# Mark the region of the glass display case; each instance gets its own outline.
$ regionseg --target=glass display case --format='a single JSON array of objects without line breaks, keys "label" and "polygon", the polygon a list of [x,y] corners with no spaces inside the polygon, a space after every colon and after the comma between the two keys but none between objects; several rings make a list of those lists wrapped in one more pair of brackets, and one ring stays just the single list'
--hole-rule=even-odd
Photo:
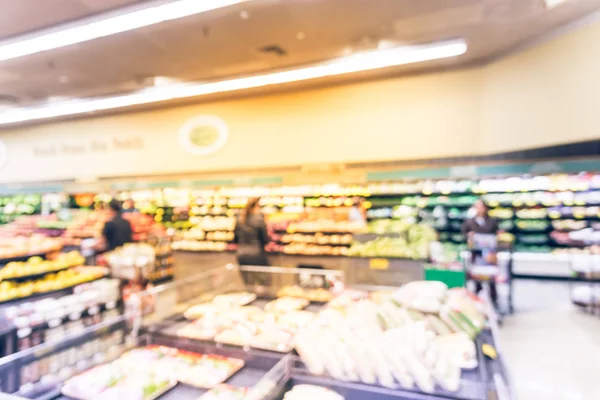
[{"label": "glass display case", "polygon": [[[508,400],[512,397],[502,356],[485,355],[481,348],[498,348],[493,319],[475,340],[477,367],[461,374],[459,390],[450,393],[436,385],[432,392],[426,393],[416,387],[408,389],[396,383],[392,385],[368,384],[337,379],[326,373],[314,375],[294,349],[293,332],[265,331],[271,318],[277,318],[277,323],[301,330],[299,320],[312,313],[317,315],[327,308],[328,302],[359,289],[346,287],[344,275],[341,271],[259,267],[241,267],[226,265],[131,296],[126,306],[125,315],[54,342],[50,342],[0,360],[0,388],[3,393],[34,399],[108,398],[108,393],[125,389],[120,386],[139,381],[124,376],[123,365],[142,371],[146,379],[164,379],[130,391],[127,398],[191,399],[214,399],[207,394],[214,387],[214,394],[237,388],[239,399],[258,400],[279,400],[297,385],[313,385],[329,389],[346,399],[355,400],[421,399]],[[98,382],[103,380],[92,375],[98,368],[110,368],[110,385],[84,385],[80,382]],[[35,382],[23,379],[33,368],[38,370],[39,380]],[[253,332],[248,321],[260,322],[261,329]],[[361,287],[360,290],[382,291],[395,288]],[[218,368],[204,369],[206,359]],[[63,392],[73,395],[73,388],[83,390],[68,398]],[[187,360],[182,367],[180,359]],[[99,377],[106,376],[101,369]]]}]

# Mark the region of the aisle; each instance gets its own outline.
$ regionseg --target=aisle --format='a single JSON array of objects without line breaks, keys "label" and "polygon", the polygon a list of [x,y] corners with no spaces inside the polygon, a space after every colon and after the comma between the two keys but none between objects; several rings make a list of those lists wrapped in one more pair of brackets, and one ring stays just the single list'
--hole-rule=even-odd
[{"label": "aisle", "polygon": [[600,317],[590,316],[572,307],[569,300],[569,284],[561,282],[550,282],[522,280],[515,282],[515,301],[516,311],[514,315],[506,318],[501,329],[502,350],[506,355],[513,382],[517,392],[518,400],[585,400],[600,399],[600,385],[597,380],[597,372],[600,368]]}]

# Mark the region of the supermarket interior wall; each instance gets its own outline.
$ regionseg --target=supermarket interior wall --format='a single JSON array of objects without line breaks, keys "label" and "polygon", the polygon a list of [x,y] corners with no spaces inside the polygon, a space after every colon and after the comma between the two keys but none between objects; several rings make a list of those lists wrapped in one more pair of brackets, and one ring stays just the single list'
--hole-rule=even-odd
[{"label": "supermarket interior wall", "polygon": [[[0,132],[0,138],[8,147],[7,163],[0,169],[0,183],[148,175],[304,165],[314,163],[332,163],[382,161],[485,154],[600,138],[595,110],[600,86],[600,46],[596,45],[600,32],[600,23],[596,22],[551,41],[480,68],[404,77],[268,95],[239,98],[160,110],[45,124]],[[216,115],[224,120],[230,132],[227,144],[215,154],[208,156],[195,156],[186,152],[178,143],[178,132],[187,120],[199,115]]]},{"label": "supermarket interior wall", "polygon": [[[32,181],[95,177],[128,176],[275,166],[435,157],[451,154],[470,154],[476,150],[477,125],[472,116],[478,113],[477,89],[473,77],[479,70],[464,70],[455,72],[378,81],[257,97],[250,97],[146,112],[39,125],[0,134],[8,149],[8,162],[0,171],[0,182]],[[228,143],[212,156],[196,156],[186,153],[178,142],[178,132],[187,120],[199,115],[215,115],[225,120],[230,132]]]},{"label": "supermarket interior wall", "polygon": [[482,82],[481,153],[492,153],[589,140],[600,138],[598,106],[600,99],[600,47],[598,43],[600,36],[600,22],[594,22],[551,41],[490,64],[483,71]]}]

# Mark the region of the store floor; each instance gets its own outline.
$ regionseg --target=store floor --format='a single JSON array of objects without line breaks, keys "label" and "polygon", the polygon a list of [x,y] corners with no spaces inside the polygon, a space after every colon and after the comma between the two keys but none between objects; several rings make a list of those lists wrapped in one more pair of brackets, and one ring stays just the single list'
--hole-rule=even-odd
[{"label": "store floor", "polygon": [[600,399],[600,386],[596,380],[600,369],[600,316],[593,316],[582,312],[571,305],[569,294],[570,288],[569,283],[531,280],[517,280],[514,285],[515,314],[505,318],[501,330],[501,349],[506,357],[513,385],[515,387],[518,400],[587,400]]}]

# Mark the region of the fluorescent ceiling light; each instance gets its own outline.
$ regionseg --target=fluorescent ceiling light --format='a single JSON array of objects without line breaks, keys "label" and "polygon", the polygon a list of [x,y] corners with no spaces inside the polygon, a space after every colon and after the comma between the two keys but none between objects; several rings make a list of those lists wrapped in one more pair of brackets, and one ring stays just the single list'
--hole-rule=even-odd
[{"label": "fluorescent ceiling light", "polygon": [[467,44],[461,40],[440,43],[372,51],[340,58],[321,64],[279,72],[208,83],[188,83],[160,86],[119,96],[89,99],[81,99],[41,106],[13,109],[9,112],[0,113],[0,125],[47,119],[57,117],[81,114],[104,110],[116,109],[131,106],[206,95],[315,79],[377,69],[462,55],[467,51]]},{"label": "fluorescent ceiling light", "polygon": [[142,9],[132,10],[119,15],[111,13],[92,20],[83,20],[78,24],[65,27],[58,27],[52,31],[29,35],[4,43],[0,43],[0,61],[7,60],[67,46],[136,29],[209,11],[241,3],[248,0],[179,0],[166,3],[162,2]]}]

